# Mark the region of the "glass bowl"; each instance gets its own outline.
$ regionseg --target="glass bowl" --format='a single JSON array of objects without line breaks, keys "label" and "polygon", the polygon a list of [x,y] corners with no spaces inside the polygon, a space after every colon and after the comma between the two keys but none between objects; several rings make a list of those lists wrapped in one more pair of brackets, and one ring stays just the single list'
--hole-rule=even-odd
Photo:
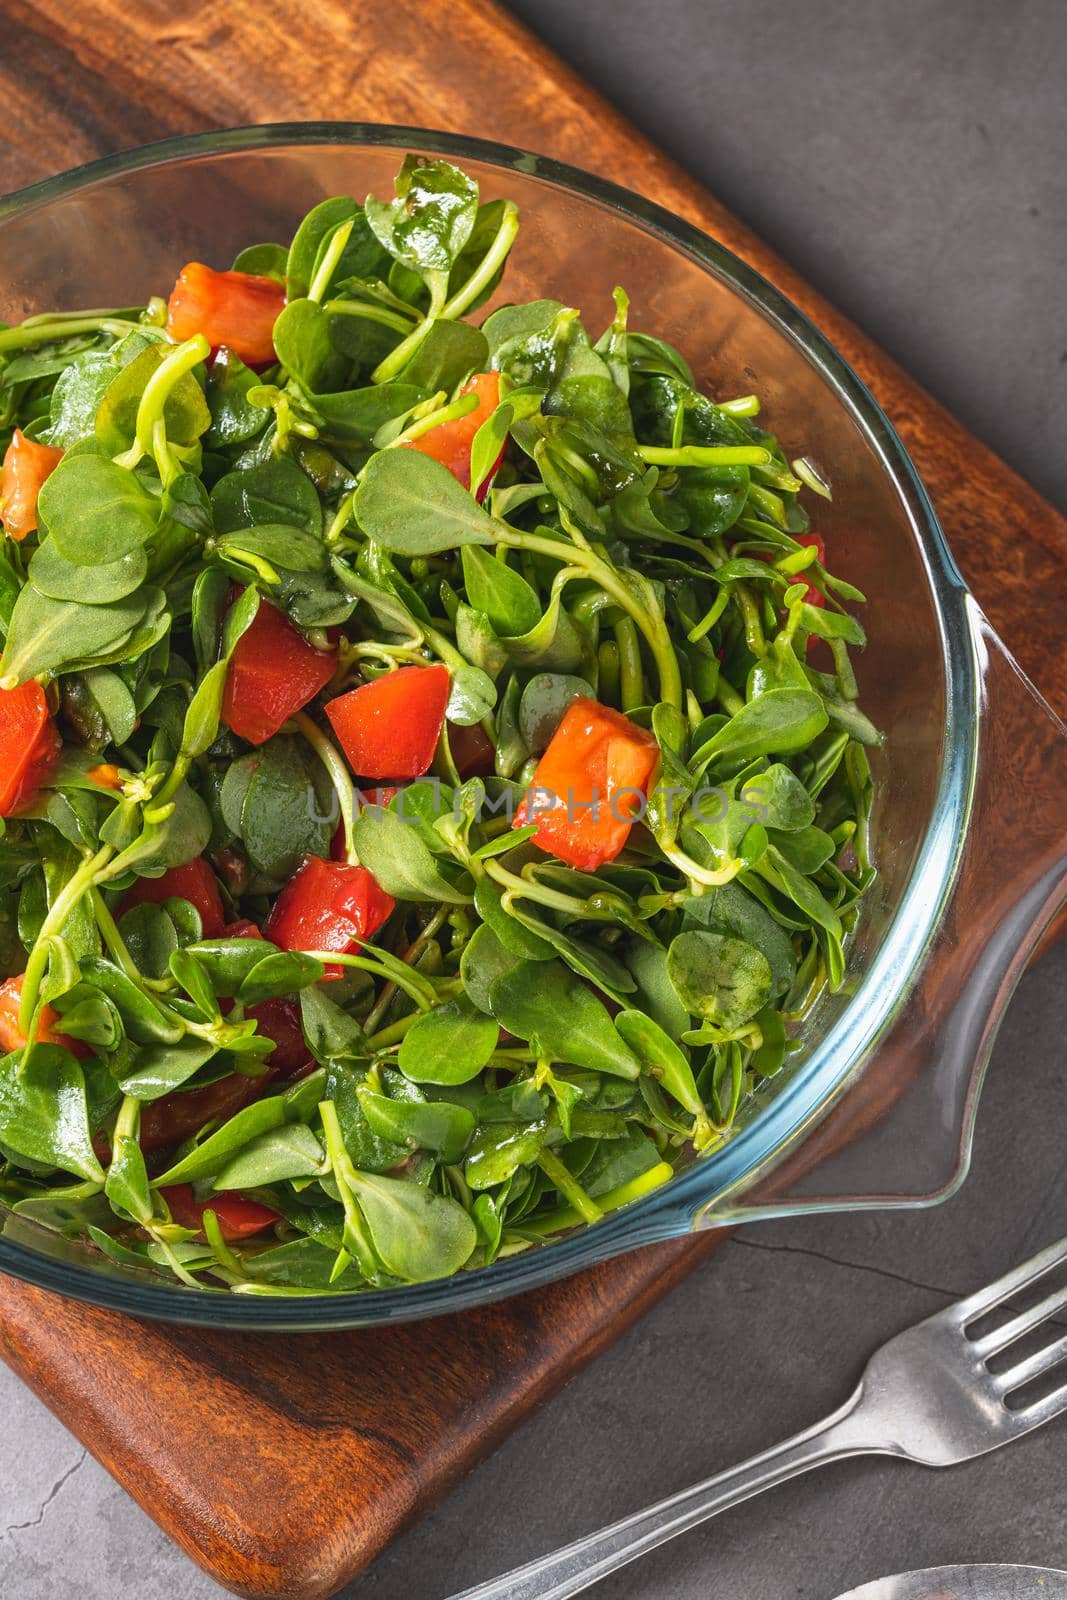
[{"label": "glass bowl", "polygon": [[[631,293],[631,324],[675,343],[712,393],[756,392],[788,455],[804,450],[833,482],[834,498],[818,518],[837,571],[867,592],[869,645],[859,665],[863,705],[888,737],[874,764],[878,793],[872,851],[881,871],[851,945],[845,987],[819,1004],[805,1027],[805,1049],[743,1116],[730,1142],[639,1202],[538,1249],[444,1281],[358,1294],[265,1299],[180,1287],[113,1264],[86,1246],[4,1213],[0,1269],[46,1288],[140,1316],[235,1327],[327,1330],[448,1313],[527,1290],[621,1252],[699,1228],[804,1209],[930,1204],[951,1192],[965,1174],[978,1089],[995,1026],[1029,954],[1067,891],[1067,736],[990,632],[956,568],[927,496],[892,426],[854,372],[801,313],[739,259],[677,217],[605,181],[532,154],[451,135],[387,126],[336,123],[262,126],[163,142],[82,167],[0,201],[0,315],[9,323],[45,309],[138,303],[167,289],[190,258],[225,267],[243,245],[288,237],[309,206],[334,193],[387,195],[404,151],[444,155],[476,175],[485,198],[507,195],[518,201],[524,225],[496,301],[552,296],[607,322],[615,283]],[[998,841],[1012,838],[1010,874]]]}]

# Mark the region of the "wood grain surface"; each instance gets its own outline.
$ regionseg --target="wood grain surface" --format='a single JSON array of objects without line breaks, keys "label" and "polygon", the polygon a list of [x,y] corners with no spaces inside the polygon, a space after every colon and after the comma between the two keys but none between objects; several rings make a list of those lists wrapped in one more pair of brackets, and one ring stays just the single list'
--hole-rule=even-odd
[{"label": "wood grain surface", "polygon": [[[685,174],[668,161],[516,23],[484,0],[454,0],[446,9],[408,0],[365,5],[346,0],[144,0],[0,1],[0,186],[9,190],[116,149],[177,133],[252,122],[354,119],[443,128],[520,145],[602,173],[689,218],[750,262],[804,309],[851,360],[896,424],[923,475],[960,564],[997,629],[1056,708],[1067,712],[1066,522]],[[642,1251],[532,1295],[465,1316],[400,1328],[316,1337],[245,1336],[134,1323],[0,1278],[0,1353],[159,1523],[220,1581],[242,1594],[308,1600],[330,1594],[507,1432],[715,1249],[714,1235]]]}]

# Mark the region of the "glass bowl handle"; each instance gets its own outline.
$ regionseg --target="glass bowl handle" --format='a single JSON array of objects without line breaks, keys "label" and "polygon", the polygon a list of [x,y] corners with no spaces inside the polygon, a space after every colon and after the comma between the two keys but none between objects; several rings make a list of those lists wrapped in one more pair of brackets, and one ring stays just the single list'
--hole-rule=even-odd
[{"label": "glass bowl handle", "polygon": [[1067,729],[1028,681],[973,601],[969,600],[981,691],[978,756],[970,821],[952,889],[930,948],[904,1003],[830,1113],[786,1155],[742,1193],[719,1196],[687,1221],[697,1229],[810,1212],[928,1206],[953,1194],[966,1176],[980,1091],[996,1030],[1019,979],[1067,900]]}]

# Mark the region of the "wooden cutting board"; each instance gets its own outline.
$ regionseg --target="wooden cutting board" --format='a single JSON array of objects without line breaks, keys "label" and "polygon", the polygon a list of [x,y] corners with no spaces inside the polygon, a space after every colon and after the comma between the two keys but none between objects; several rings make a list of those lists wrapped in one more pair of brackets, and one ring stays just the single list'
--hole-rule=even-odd
[{"label": "wooden cutting board", "polygon": [[[957,557],[995,626],[1061,712],[1067,711],[1067,630],[1064,625],[1067,523],[692,180],[666,159],[520,26],[486,0],[452,0],[447,8],[394,0],[386,6],[342,0],[261,0],[252,9],[224,0],[79,0],[0,0],[5,46],[0,62],[0,187],[11,189],[112,150],[172,134],[237,124],[339,116],[449,129],[520,145],[598,171],[687,217],[755,266],[807,312],[856,366],[901,432],[930,490]],[[241,1594],[307,1600],[331,1594],[508,1432],[714,1250],[717,1238],[707,1235],[638,1252],[532,1295],[460,1317],[403,1327],[324,1336],[250,1336],[136,1323],[0,1278],[0,1353],[158,1522],[219,1581]]]}]

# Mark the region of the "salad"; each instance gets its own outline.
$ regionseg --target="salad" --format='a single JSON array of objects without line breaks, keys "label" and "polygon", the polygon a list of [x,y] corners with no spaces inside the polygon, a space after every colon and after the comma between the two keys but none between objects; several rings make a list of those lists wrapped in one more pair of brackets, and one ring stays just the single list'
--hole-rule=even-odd
[{"label": "salad", "polygon": [[37,315],[0,331],[0,818],[0,1201],[7,1210],[85,1241],[115,1262],[202,1288],[258,1295],[357,1290],[423,1281],[491,1263],[636,1200],[727,1140],[741,1110],[800,1048],[798,1025],[824,991],[843,984],[846,942],[869,882],[870,748],[881,738],[859,707],[850,649],[864,644],[856,589],[834,574],[808,516],[831,494],[816,468],[763,429],[756,395],[709,397],[673,347],[632,327],[622,288],[599,337],[555,299],[510,305],[498,290],[520,221],[510,200],[481,201],[475,180],[445,161],[407,157],[390,198],[329,198],[309,211],[289,244],[250,244],[227,271],[188,263],[168,296],[142,306]]}]

